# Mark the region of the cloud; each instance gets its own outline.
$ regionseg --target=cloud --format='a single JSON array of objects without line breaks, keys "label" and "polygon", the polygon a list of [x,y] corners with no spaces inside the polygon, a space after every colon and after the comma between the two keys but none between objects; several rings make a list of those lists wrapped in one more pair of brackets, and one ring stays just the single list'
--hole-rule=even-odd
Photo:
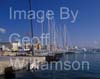
[{"label": "cloud", "polygon": [[4,33],[2,34],[6,33],[6,29],[2,28],[0,28],[0,33]]}]

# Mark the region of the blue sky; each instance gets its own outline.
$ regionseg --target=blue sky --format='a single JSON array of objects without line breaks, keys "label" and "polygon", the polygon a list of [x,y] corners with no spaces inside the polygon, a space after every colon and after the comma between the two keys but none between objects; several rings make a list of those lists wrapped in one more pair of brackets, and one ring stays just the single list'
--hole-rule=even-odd
[{"label": "blue sky", "polygon": [[[100,0],[32,0],[32,9],[36,11],[39,10],[43,10],[47,11],[49,9],[53,10],[55,13],[56,28],[57,26],[58,28],[60,24],[62,27],[65,23],[67,28],[67,33],[68,41],[70,45],[87,46],[96,47],[100,47]],[[22,37],[26,35],[26,34],[30,32],[30,25],[28,20],[10,20],[9,17],[9,7],[13,7],[15,9],[21,9],[28,10],[29,8],[28,4],[28,0],[1,0],[0,5],[0,28],[1,28],[5,29],[5,33],[0,33],[0,40],[3,41],[8,41],[8,38],[11,33],[16,33],[14,32],[21,34]],[[59,17],[59,8],[62,7],[67,7],[74,11],[78,9],[79,13],[78,14],[77,21],[76,19],[75,23],[70,23],[70,19],[68,20],[60,20]],[[36,35],[40,35],[41,31],[41,26],[38,22],[37,24],[34,20],[33,24],[34,24],[33,28],[35,36]],[[46,33],[47,27],[47,18],[44,23],[44,29]]]}]

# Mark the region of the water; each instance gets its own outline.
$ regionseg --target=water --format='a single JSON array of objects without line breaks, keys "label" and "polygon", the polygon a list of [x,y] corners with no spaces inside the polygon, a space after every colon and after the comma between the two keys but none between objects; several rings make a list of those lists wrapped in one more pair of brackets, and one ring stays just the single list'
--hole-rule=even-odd
[{"label": "water", "polygon": [[[50,68],[50,64],[49,63],[48,67],[49,65],[48,70],[44,70],[35,72],[23,71],[17,72],[16,75],[16,79],[100,79],[100,53],[90,53],[86,54],[80,53],[76,53],[78,54],[69,54],[63,55],[63,57],[59,60],[63,62],[68,61],[70,61],[70,64],[69,64],[71,68],[69,69],[71,70],[66,70],[64,69],[64,65],[62,65],[62,69],[60,69],[60,64],[57,68],[59,69],[55,70],[55,64],[51,65],[53,66],[52,69],[53,67],[52,71]],[[80,64],[80,68],[78,70],[74,70],[72,67],[72,63],[76,61],[78,61]],[[89,69],[85,68],[86,69],[82,70],[82,62],[83,62],[86,61],[89,63]],[[76,67],[78,67],[77,63],[75,66]],[[86,65],[85,67],[87,67]]]}]

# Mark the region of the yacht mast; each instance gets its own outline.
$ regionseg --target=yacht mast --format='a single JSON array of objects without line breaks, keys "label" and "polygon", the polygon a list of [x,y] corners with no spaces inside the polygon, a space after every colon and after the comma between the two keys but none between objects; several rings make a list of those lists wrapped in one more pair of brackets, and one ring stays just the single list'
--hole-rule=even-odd
[{"label": "yacht mast", "polygon": [[48,28],[49,38],[50,36],[49,41],[47,47],[47,51],[48,49],[50,53],[51,47],[51,40],[50,42],[51,38],[50,29],[50,22],[48,18]]},{"label": "yacht mast", "polygon": [[55,26],[55,21],[53,19],[53,30],[52,28],[53,32],[53,40],[54,50],[55,52],[56,46],[56,33],[55,29],[56,31]]},{"label": "yacht mast", "polygon": [[67,39],[67,32],[66,25],[64,25],[64,46],[65,50],[69,51],[68,50]]},{"label": "yacht mast", "polygon": [[[30,20],[31,32],[31,38],[35,37],[33,35],[33,20],[31,18]],[[29,4],[29,9],[32,10],[32,1],[30,0],[28,0]],[[34,47],[32,43],[31,47],[32,45],[31,49],[32,51],[32,55],[34,55]]]}]

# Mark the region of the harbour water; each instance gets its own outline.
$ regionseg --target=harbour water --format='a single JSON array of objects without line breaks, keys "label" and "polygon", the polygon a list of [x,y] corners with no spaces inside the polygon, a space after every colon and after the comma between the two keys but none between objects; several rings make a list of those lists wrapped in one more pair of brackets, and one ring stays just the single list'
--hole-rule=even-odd
[{"label": "harbour water", "polygon": [[[69,61],[72,63],[69,63],[70,69],[68,70],[63,69],[64,64],[63,66],[62,64],[62,69],[58,68],[60,67],[59,65],[56,71],[55,69],[55,65],[54,63],[52,68],[54,68],[54,69],[51,70],[50,68],[50,64],[47,66],[49,66],[47,70],[39,70],[35,72],[25,71],[21,70],[23,71],[20,71],[16,72],[16,79],[100,79],[100,53],[77,53],[73,54],[64,54],[62,58],[59,60],[63,62],[65,61]],[[85,68],[86,69],[82,69],[82,62],[83,62],[86,61],[89,63],[89,69]],[[74,62],[77,61],[80,63],[78,65],[76,62],[77,67],[78,66],[80,67],[76,70],[74,70],[73,66],[73,62]],[[0,79],[5,79],[2,77],[0,77]]]}]

